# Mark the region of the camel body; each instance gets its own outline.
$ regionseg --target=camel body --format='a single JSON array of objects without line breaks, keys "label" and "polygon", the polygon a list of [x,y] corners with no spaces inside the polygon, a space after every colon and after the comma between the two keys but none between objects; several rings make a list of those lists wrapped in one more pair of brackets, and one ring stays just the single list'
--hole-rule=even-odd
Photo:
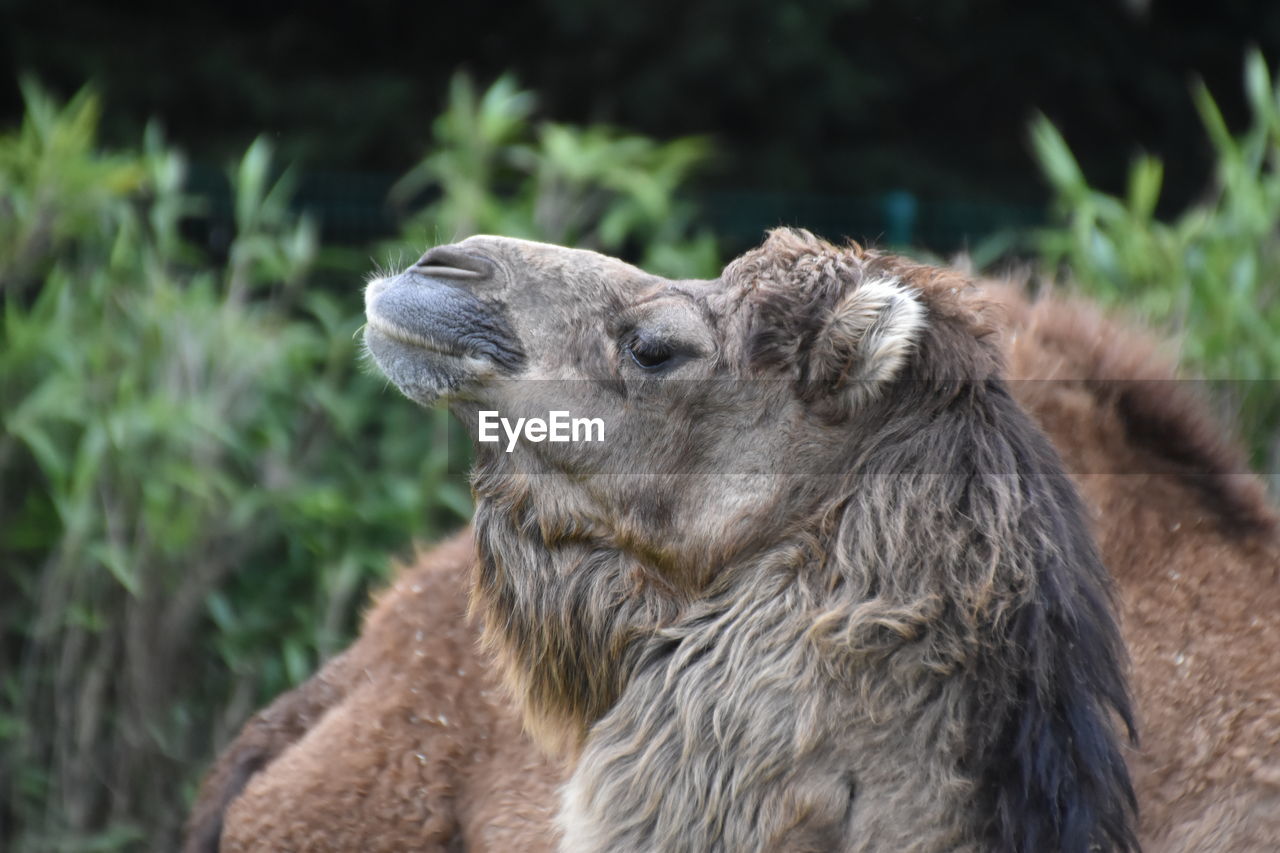
[{"label": "camel body", "polygon": [[[1259,487],[1201,405],[1172,385],[1173,372],[1145,339],[1079,305],[1050,301],[1031,304],[1007,289],[997,294],[1008,316],[1003,341],[1012,392],[1052,439],[1089,508],[1092,528],[1119,590],[1120,623],[1129,652],[1143,745],[1128,756],[1141,808],[1141,838],[1145,850],[1273,851],[1280,843],[1280,605],[1276,520]],[[360,639],[306,684],[283,696],[248,723],[208,777],[190,823],[189,849],[212,849],[221,830],[222,850],[556,849],[560,793],[570,767],[548,758],[522,733],[519,708],[505,695],[488,657],[475,649],[481,626],[465,617],[465,595],[475,578],[475,549],[466,532],[406,569],[369,615]]]}]

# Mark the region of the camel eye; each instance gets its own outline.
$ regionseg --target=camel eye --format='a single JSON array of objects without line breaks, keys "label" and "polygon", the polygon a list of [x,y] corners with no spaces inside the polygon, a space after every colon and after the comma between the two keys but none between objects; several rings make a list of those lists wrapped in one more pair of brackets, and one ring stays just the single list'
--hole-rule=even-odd
[{"label": "camel eye", "polygon": [[626,344],[626,351],[638,366],[646,370],[657,370],[670,365],[676,353],[675,349],[666,341],[641,335],[637,335]]}]

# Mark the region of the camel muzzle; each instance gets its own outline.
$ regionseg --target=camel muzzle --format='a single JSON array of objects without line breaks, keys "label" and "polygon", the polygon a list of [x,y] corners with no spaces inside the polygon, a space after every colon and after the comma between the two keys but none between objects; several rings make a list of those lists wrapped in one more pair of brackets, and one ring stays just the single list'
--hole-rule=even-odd
[{"label": "camel muzzle", "polygon": [[498,306],[478,297],[463,285],[492,277],[494,267],[486,260],[445,247],[430,250],[417,264],[399,275],[375,280],[366,287],[366,346],[381,370],[408,396],[425,404],[485,375],[515,373],[523,364],[524,356],[517,339]]}]

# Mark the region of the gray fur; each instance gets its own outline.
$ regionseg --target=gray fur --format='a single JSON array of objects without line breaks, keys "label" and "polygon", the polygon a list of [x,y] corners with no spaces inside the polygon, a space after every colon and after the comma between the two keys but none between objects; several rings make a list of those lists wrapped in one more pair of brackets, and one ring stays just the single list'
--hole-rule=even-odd
[{"label": "gray fur", "polygon": [[[398,385],[420,402],[442,393],[471,430],[481,407],[516,415],[547,410],[569,392],[581,415],[611,414],[605,446],[529,444],[508,455],[479,444],[475,479],[480,562],[472,600],[535,735],[578,756],[560,816],[565,851],[879,851],[1131,849],[1133,804],[1113,717],[1130,718],[1105,578],[1079,505],[1049,444],[1009,398],[983,309],[959,278],[853,247],[839,250],[800,232],[775,232],[766,245],[736,261],[712,282],[669,282],[600,255],[493,237],[472,238],[448,251],[483,258],[493,272],[466,285],[486,307],[483,328],[508,330],[520,361],[468,363],[436,349],[384,353],[376,328],[408,310],[418,326],[433,324],[434,301],[371,305],[371,354]],[[630,341],[666,340],[677,357],[654,369],[627,355]]]}]

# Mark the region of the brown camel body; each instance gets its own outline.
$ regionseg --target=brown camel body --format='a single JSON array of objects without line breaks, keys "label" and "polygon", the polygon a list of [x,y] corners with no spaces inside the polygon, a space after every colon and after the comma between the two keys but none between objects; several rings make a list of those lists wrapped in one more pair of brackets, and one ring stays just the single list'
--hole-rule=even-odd
[{"label": "brown camel body", "polygon": [[1011,374],[1036,381],[1015,383],[1015,394],[1052,437],[1090,508],[1099,545],[1117,584],[1123,634],[1129,651],[1142,748],[1129,759],[1139,800],[1145,850],[1154,851],[1280,851],[1280,535],[1261,482],[1247,471],[1242,452],[1224,434],[1223,426],[1148,339],[1084,306],[1045,300],[1031,307],[1011,293]]},{"label": "brown camel body", "polygon": [[[1033,306],[1007,292],[1009,373],[1016,381],[1012,391],[1051,436],[1089,506],[1095,534],[1118,584],[1122,627],[1131,653],[1143,748],[1129,756],[1142,812],[1142,839],[1146,850],[1273,851],[1280,843],[1280,701],[1276,661],[1280,651],[1280,599],[1275,520],[1254,477],[1241,473],[1239,456],[1221,440],[1205,409],[1168,383],[1173,373],[1145,341],[1079,307],[1049,301]],[[463,616],[463,591],[475,552],[461,538],[437,549],[406,571],[373,611],[358,642],[307,683],[252,719],[209,775],[192,817],[189,849],[209,849],[222,825],[224,850],[552,849],[552,821],[565,771],[542,755],[520,731],[517,709],[498,689],[486,658],[475,651],[476,627]]]},{"label": "brown camel body", "polygon": [[469,528],[425,554],[382,594],[367,617],[360,639],[303,685],[287,693],[252,718],[210,772],[191,816],[187,851],[346,851],[366,853],[445,850],[551,852],[557,787],[564,771],[532,747],[489,662],[477,649],[475,625],[466,619],[466,574],[476,555]]}]

